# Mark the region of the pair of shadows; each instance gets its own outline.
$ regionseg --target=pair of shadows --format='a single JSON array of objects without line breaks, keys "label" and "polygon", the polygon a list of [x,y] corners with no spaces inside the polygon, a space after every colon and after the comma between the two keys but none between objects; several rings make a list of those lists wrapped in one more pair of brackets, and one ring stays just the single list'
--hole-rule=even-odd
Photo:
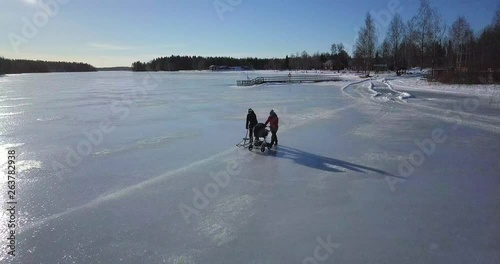
[{"label": "pair of shadows", "polygon": [[280,158],[288,159],[292,160],[298,164],[312,168],[325,171],[334,172],[345,172],[345,170],[356,171],[354,172],[365,173],[367,171],[374,172],[386,176],[405,179],[403,177],[394,175],[388,172],[374,168],[369,167],[323,156],[318,155],[303,151],[293,148],[280,145],[276,151],[271,151],[270,155]]}]

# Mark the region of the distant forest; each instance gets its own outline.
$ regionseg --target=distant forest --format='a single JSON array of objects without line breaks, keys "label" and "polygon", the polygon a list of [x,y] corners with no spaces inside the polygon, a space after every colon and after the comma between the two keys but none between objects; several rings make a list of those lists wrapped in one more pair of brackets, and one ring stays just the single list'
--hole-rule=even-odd
[{"label": "distant forest", "polygon": [[234,67],[239,66],[256,70],[284,70],[295,69],[306,70],[317,69],[319,70],[324,68],[324,64],[330,61],[333,69],[343,69],[349,66],[350,57],[344,49],[343,43],[338,44],[334,44],[335,50],[331,53],[317,53],[310,55],[305,51],[300,54],[293,54],[284,58],[244,58],[222,57],[179,56],[175,56],[156,58],[149,62],[145,63],[138,61],[132,64],[132,71],[168,71],[191,70],[206,70],[212,65]]},{"label": "distant forest", "polygon": [[59,72],[83,72],[96,71],[96,69],[91,65],[83,63],[67,62],[58,62],[25,60],[7,59],[0,57],[0,74],[8,74],[31,73],[36,73]]},{"label": "distant forest", "polygon": [[[401,72],[414,67],[437,69],[441,71],[438,81],[447,82],[474,83],[483,82],[500,82],[500,24],[500,8],[496,12],[491,23],[478,32],[474,32],[466,18],[462,16],[457,18],[451,25],[446,25],[437,9],[432,7],[429,0],[420,0],[420,6],[417,14],[408,21],[403,21],[401,15],[395,13],[391,21],[377,21],[371,13],[367,13],[364,26],[358,31],[358,36],[351,55],[346,52],[342,43],[332,45],[329,52],[309,54],[305,51],[301,53],[292,54],[283,58],[244,58],[240,59],[227,57],[174,56],[157,58],[149,62],[133,62],[132,71],[167,71],[190,70],[207,70],[210,65],[225,66],[242,66],[257,70],[319,70],[323,69],[336,70],[348,69],[369,72],[384,65],[390,70]],[[379,43],[378,32],[385,32],[385,38]]]}]

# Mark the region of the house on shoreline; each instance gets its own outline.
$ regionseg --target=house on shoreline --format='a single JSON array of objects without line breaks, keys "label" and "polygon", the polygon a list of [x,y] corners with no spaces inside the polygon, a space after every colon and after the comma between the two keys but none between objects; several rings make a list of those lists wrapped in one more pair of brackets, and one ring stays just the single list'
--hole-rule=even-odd
[{"label": "house on shoreline", "polygon": [[246,66],[236,66],[232,67],[228,66],[223,66],[211,65],[210,67],[209,65],[209,70],[212,71],[240,71],[251,70],[251,68]]},{"label": "house on shoreline", "polygon": [[324,63],[323,64],[323,69],[326,70],[333,70],[334,68],[334,62],[333,60],[329,60]]}]

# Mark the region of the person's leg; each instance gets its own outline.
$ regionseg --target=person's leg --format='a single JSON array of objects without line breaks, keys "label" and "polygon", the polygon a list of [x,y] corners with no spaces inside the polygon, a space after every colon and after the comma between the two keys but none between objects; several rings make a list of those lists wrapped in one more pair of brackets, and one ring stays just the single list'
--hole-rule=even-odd
[{"label": "person's leg", "polygon": [[277,131],[279,130],[276,129],[274,130],[273,131],[273,141],[275,145],[278,145]]},{"label": "person's leg", "polygon": [[249,131],[249,138],[251,144],[253,141],[253,128],[250,128]]}]

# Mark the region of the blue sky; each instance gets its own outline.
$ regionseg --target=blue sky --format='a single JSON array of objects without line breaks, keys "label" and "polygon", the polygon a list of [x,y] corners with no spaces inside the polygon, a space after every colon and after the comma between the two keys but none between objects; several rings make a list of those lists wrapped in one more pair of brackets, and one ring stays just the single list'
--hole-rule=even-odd
[{"label": "blue sky", "polygon": [[[343,42],[349,52],[355,40],[357,29],[363,25],[365,14],[370,11],[375,14],[381,41],[385,35],[387,16],[399,11],[406,21],[417,13],[419,0],[359,0],[355,1],[339,0],[149,0],[40,0],[45,3],[57,3],[57,12],[50,13],[40,6],[39,0],[0,0],[0,34],[4,39],[0,44],[0,56],[15,58],[82,61],[98,66],[129,66],[134,60],[148,61],[156,57],[175,55],[229,56],[240,57],[283,57],[292,53],[306,51],[310,53],[328,51],[331,44]],[[496,8],[500,6],[499,0],[431,0],[431,4],[437,8],[448,26],[460,15],[465,16],[477,32],[491,22]],[[34,23],[35,32],[22,33],[27,23]]]}]

